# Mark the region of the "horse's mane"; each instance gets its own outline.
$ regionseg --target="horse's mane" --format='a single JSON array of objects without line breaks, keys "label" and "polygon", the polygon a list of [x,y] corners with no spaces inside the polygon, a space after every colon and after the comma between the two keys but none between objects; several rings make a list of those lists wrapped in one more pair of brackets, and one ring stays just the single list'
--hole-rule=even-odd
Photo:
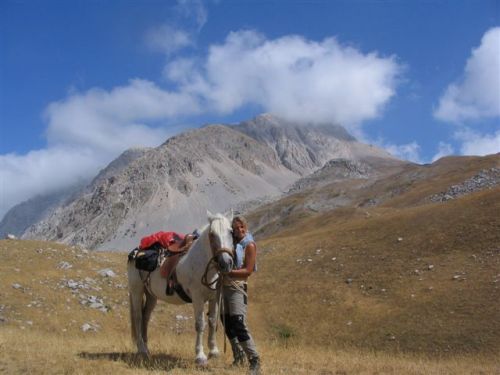
[{"label": "horse's mane", "polygon": [[221,213],[215,213],[217,214],[213,214],[213,218],[216,219],[223,219],[226,217]]},{"label": "horse's mane", "polygon": [[205,233],[208,229],[210,225],[211,224],[205,224],[201,229],[200,227],[199,231],[201,235]]}]

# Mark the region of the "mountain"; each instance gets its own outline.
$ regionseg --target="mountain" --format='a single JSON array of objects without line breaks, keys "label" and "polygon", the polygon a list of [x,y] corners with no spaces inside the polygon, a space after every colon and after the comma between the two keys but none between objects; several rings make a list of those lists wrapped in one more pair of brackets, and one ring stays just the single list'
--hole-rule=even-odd
[{"label": "mountain", "polygon": [[341,127],[333,124],[314,125],[288,122],[268,114],[264,114],[236,126],[217,124],[186,132],[169,139],[159,147],[143,151],[139,156],[121,164],[117,171],[109,167],[88,186],[83,193],[55,209],[52,214],[29,228],[23,237],[50,240],[100,249],[127,249],[135,246],[144,235],[159,230],[189,231],[205,222],[206,210],[223,211],[236,207],[245,206],[245,202],[263,200],[281,195],[297,180],[319,169],[329,160],[343,158],[354,162],[389,163],[405,165],[381,149],[358,142]]},{"label": "mountain", "polygon": [[126,151],[111,163],[96,176],[90,184],[88,181],[79,183],[52,193],[36,196],[13,207],[5,214],[0,224],[0,238],[4,237],[8,234],[12,234],[16,236],[20,236],[31,226],[45,219],[53,213],[59,206],[64,205],[66,201],[70,201],[87,191],[87,192],[110,176],[120,172],[124,167],[137,158],[143,155],[147,148],[134,148]]},{"label": "mountain", "polygon": [[16,236],[20,236],[32,225],[42,220],[51,214],[57,207],[74,194],[86,185],[82,184],[65,189],[60,190],[49,194],[36,196],[13,207],[5,214],[0,224],[0,238],[5,238],[6,235],[11,234]]}]

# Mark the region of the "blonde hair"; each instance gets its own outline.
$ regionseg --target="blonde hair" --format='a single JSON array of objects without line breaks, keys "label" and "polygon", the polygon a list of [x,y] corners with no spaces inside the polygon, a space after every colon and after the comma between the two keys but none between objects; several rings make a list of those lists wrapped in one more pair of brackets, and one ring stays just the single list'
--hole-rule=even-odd
[{"label": "blonde hair", "polygon": [[233,227],[235,223],[239,223],[243,225],[246,228],[248,228],[248,223],[246,219],[243,216],[239,215],[237,216],[235,216],[232,221],[232,225]]}]

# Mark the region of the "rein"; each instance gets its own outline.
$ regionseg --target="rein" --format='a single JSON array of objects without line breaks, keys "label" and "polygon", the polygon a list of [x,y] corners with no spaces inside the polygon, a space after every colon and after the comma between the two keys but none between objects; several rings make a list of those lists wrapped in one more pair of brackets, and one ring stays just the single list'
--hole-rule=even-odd
[{"label": "rein", "polygon": [[229,249],[221,248],[222,249],[216,251],[214,255],[209,261],[206,266],[204,274],[203,274],[201,279],[201,283],[208,288],[213,291],[217,290],[216,286],[214,287],[221,278],[221,275],[218,271],[218,276],[214,281],[210,282],[208,282],[208,274],[210,267],[213,262],[217,263],[216,262],[217,257],[222,253],[226,253],[232,256],[233,256],[233,252]]}]

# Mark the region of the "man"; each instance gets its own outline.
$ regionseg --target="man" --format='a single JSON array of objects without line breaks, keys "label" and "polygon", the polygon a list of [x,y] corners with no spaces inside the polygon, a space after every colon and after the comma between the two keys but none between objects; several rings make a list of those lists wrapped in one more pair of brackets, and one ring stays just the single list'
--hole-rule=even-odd
[{"label": "man", "polygon": [[255,344],[247,326],[246,316],[247,312],[247,282],[249,277],[256,269],[256,263],[257,247],[252,235],[248,230],[248,225],[246,219],[241,216],[236,216],[232,222],[233,235],[235,244],[235,264],[233,270],[225,275],[223,288],[225,316],[224,317],[226,334],[230,340],[233,352],[234,360],[233,365],[239,365],[243,364],[245,353],[250,365],[250,374],[255,375],[260,374],[260,358]]},{"label": "man", "polygon": [[185,235],[174,232],[162,232],[164,231],[157,232],[141,239],[139,247],[142,250],[156,248],[165,248],[168,252],[167,257],[160,267],[160,272],[161,276],[167,279],[167,284],[166,295],[173,295],[174,291],[174,280],[170,277],[173,270],[177,264],[182,254],[189,249],[193,241],[199,237],[199,233],[196,229],[193,233]]}]

